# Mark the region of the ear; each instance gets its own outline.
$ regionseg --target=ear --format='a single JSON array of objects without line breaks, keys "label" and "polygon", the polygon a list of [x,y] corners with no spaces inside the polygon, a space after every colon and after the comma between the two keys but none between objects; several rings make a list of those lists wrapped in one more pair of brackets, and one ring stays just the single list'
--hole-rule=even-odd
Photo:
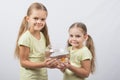
[{"label": "ear", "polygon": [[29,21],[29,16],[26,16],[25,18],[28,23]]},{"label": "ear", "polygon": [[87,40],[88,39],[88,35],[86,34],[85,36],[85,40]]}]

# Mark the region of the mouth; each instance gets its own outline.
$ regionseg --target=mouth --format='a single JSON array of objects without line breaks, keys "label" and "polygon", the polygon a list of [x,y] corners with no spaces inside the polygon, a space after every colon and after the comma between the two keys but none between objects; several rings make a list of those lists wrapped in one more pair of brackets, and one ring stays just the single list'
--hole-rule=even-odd
[{"label": "mouth", "polygon": [[77,44],[77,42],[76,41],[72,41],[73,44]]},{"label": "mouth", "polygon": [[72,42],[73,45],[77,45],[79,43],[77,42]]},{"label": "mouth", "polygon": [[43,24],[34,24],[34,26],[43,26]]}]

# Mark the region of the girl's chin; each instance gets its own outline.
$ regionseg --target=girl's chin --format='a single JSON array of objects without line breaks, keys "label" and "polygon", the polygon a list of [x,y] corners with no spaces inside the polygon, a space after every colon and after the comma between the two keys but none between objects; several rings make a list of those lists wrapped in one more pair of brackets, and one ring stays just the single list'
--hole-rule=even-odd
[{"label": "girl's chin", "polygon": [[78,46],[78,44],[71,44],[74,46]]},{"label": "girl's chin", "polygon": [[38,30],[38,31],[42,29],[43,28],[34,28],[34,30]]}]

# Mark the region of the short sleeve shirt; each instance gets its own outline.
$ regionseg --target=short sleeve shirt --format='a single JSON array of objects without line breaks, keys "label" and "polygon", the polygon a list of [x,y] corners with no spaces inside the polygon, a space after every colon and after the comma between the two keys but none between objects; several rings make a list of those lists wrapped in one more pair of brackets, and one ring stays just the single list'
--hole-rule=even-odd
[{"label": "short sleeve shirt", "polygon": [[[84,46],[85,47],[83,47],[80,49],[76,50],[72,50],[72,47],[69,47],[70,53],[70,61],[71,65],[75,66],[76,67],[81,67],[81,61],[88,59],[90,59],[91,61],[92,57],[91,53],[88,48]],[[64,74],[64,80],[85,80],[77,76],[71,71],[68,69],[67,68]]]},{"label": "short sleeve shirt", "polygon": [[[18,45],[22,45],[26,46],[30,48],[29,60],[32,62],[43,62],[45,59],[45,55],[46,41],[44,36],[42,32],[40,32],[40,40],[36,39],[29,31],[27,31],[19,38]],[[27,69],[21,66],[20,71],[20,80],[47,80],[47,69],[46,68],[34,69]]]},{"label": "short sleeve shirt", "polygon": [[32,35],[31,34],[29,31],[26,31],[20,38],[18,42],[18,45],[22,45],[26,46],[30,48],[30,53],[29,57],[39,57],[43,58],[45,54],[43,53],[45,53],[46,43],[44,36],[41,31],[40,33],[41,37],[40,40],[37,39]]}]

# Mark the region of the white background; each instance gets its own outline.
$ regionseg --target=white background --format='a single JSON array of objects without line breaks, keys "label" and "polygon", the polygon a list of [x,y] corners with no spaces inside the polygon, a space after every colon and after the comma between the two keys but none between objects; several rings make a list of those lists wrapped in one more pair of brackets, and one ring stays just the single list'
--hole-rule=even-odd
[{"label": "white background", "polygon": [[[4,0],[0,2],[0,80],[19,80],[19,62],[18,60],[14,58],[14,52],[15,44],[19,28],[20,25],[23,18],[26,14],[26,12],[29,6],[32,2],[38,1],[44,4],[48,10],[48,14],[47,23],[49,30],[50,38],[53,45],[65,46],[66,45],[66,41],[68,37],[68,29],[71,24],[75,22],[79,22],[80,21],[85,23],[88,29],[88,34],[90,34],[93,38],[95,44],[96,52],[96,70],[95,74],[89,76],[88,80],[120,80],[120,62],[119,64],[120,58],[120,35],[119,37],[120,31],[120,0],[13,0],[15,1],[8,0]],[[62,80],[62,74],[59,70],[55,69],[48,69],[49,80]]]}]

